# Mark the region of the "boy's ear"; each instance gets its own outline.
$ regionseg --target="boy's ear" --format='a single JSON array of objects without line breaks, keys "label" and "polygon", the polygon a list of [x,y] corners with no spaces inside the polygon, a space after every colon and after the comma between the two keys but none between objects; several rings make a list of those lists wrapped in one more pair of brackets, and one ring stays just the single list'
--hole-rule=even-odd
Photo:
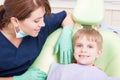
[{"label": "boy's ear", "polygon": [[17,18],[13,17],[10,18],[10,22],[11,22],[13,26],[17,27],[18,25]]},{"label": "boy's ear", "polygon": [[102,50],[99,50],[97,56],[98,59],[102,54]]}]

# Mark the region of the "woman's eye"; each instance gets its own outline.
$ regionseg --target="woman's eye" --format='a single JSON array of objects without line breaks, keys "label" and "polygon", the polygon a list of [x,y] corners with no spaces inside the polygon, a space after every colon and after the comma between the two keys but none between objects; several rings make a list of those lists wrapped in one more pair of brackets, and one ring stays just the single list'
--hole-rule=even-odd
[{"label": "woman's eye", "polygon": [[38,23],[40,21],[35,21],[33,22]]},{"label": "woman's eye", "polygon": [[34,20],[35,23],[38,23],[40,21],[38,20]]}]

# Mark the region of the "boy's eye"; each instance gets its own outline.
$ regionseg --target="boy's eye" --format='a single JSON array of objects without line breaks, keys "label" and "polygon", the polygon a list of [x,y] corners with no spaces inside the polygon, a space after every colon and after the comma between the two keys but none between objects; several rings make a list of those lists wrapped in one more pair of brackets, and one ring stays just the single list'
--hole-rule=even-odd
[{"label": "boy's eye", "polygon": [[82,47],[82,45],[80,44],[78,44],[77,47]]},{"label": "boy's eye", "polygon": [[89,48],[93,48],[93,46],[92,45],[88,45]]}]

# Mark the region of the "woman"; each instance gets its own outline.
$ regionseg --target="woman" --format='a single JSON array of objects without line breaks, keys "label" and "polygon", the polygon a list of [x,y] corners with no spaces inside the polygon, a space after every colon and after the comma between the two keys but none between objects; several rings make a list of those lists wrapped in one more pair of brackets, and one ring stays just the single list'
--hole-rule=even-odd
[{"label": "woman", "polygon": [[48,0],[5,0],[4,5],[1,5],[0,8],[0,52],[1,50],[0,57],[0,80],[41,80],[39,79],[45,80],[46,76],[46,74],[38,69],[28,69],[32,64],[36,58],[39,54],[44,44],[46,39],[49,35],[52,32],[59,28],[61,25],[64,26],[63,30],[61,34],[59,41],[57,44],[61,44],[64,38],[63,39],[64,36],[62,34],[65,33],[68,35],[71,35],[71,33],[68,33],[64,31],[67,30],[71,32],[72,32],[72,29],[70,27],[74,26],[74,22],[73,22],[70,14],[68,14],[64,11],[54,14],[50,14],[51,8],[50,8]]}]

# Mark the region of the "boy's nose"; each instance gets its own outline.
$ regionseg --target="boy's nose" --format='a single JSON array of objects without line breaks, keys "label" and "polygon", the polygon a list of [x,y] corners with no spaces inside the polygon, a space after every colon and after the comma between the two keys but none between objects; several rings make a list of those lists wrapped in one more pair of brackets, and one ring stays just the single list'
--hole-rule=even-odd
[{"label": "boy's nose", "polygon": [[86,53],[86,51],[87,53],[86,48],[83,47],[81,50],[81,53]]}]

